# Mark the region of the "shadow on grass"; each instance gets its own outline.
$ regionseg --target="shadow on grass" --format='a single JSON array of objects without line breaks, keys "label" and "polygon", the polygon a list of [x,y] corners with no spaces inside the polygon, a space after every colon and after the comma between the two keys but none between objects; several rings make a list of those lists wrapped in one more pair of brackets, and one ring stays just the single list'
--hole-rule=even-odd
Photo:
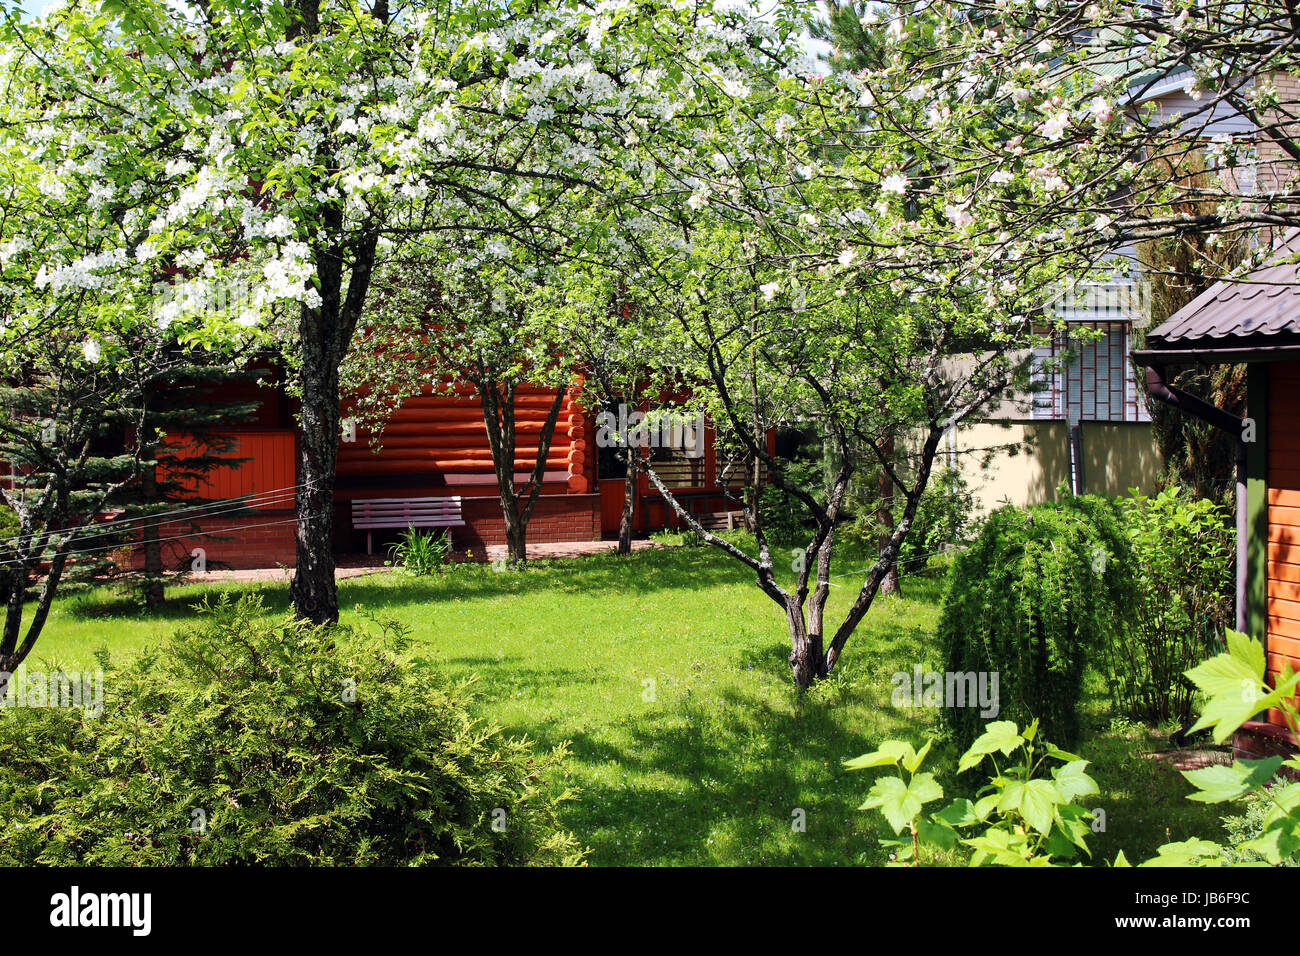
[{"label": "shadow on grass", "polygon": [[875,817],[858,811],[870,780],[842,770],[841,761],[869,749],[880,739],[877,731],[855,711],[823,702],[811,695],[777,704],[758,695],[730,689],[713,700],[681,700],[668,708],[635,719],[627,731],[631,744],[615,746],[598,734],[580,734],[573,738],[574,754],[597,770],[576,803],[569,806],[566,822],[592,850],[597,864],[657,863],[763,865],[874,863],[882,860]]},{"label": "shadow on grass", "polygon": [[[715,549],[701,546],[638,550],[627,556],[599,554],[573,558],[532,560],[524,569],[496,572],[487,564],[463,564],[438,574],[417,577],[397,571],[370,576],[343,579],[339,583],[339,601],[345,611],[353,605],[426,604],[447,600],[489,600],[535,592],[628,592],[643,596],[665,591],[684,592],[723,585],[752,582],[752,571]],[[203,597],[228,593],[235,597],[251,594],[261,595],[269,612],[282,613],[290,608],[287,580],[246,582],[186,583],[170,588],[165,602],[151,610],[128,597],[109,591],[107,587],[71,595],[63,602],[63,613],[73,620],[85,620],[107,616],[144,619],[159,618],[179,621],[195,617]],[[939,578],[922,575],[905,577],[903,601],[934,602],[941,595],[943,583]],[[837,567],[853,567],[869,560],[869,556],[850,551],[840,556]]]}]

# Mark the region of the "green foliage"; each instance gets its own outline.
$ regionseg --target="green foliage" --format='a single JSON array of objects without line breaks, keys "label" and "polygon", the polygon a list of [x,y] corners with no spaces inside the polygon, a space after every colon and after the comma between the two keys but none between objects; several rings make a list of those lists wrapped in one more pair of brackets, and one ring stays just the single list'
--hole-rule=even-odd
[{"label": "green foliage", "polygon": [[[821,460],[824,453],[823,443],[814,433],[790,429],[778,435],[786,438],[786,449],[782,455],[782,443],[778,441],[778,455],[785,479],[793,485],[821,500],[825,498],[825,463]],[[765,483],[758,489],[758,509],[765,531],[772,539],[783,543],[806,539],[813,522],[806,505],[795,496],[771,483]]]},{"label": "green foliage", "polygon": [[653,532],[649,536],[649,540],[666,547],[707,547],[707,544],[702,537],[693,530],[685,529],[666,528]]},{"label": "green foliage", "polygon": [[[931,748],[931,741],[918,752],[907,742],[888,740],[877,750],[844,763],[849,771],[892,765],[898,774],[877,779],[860,809],[878,809],[897,835],[906,829],[909,839],[880,841],[893,849],[894,863],[919,865],[923,848],[935,853],[952,850],[959,844],[971,848],[970,865],[1058,865],[1088,851],[1086,843],[1091,813],[1073,801],[1099,791],[1086,769],[1088,762],[1040,740],[1037,720],[1021,732],[1013,721],[992,722],[959,760],[958,774],[980,767],[986,761],[992,766],[993,776],[975,793],[975,799],[957,798],[942,810],[924,814],[925,805],[942,799],[944,792],[932,773],[919,770]],[[1058,762],[1048,768],[1048,759]]]},{"label": "green foliage", "polygon": [[1129,627],[1111,631],[1107,665],[1112,693],[1118,712],[1155,724],[1172,719],[1184,728],[1192,721],[1193,685],[1182,676],[1220,646],[1233,612],[1234,534],[1229,511],[1209,499],[1194,499],[1172,487],[1152,497],[1137,495],[1122,502],[1125,526],[1132,545],[1136,567],[1134,599],[1129,604]]},{"label": "green foliage", "polygon": [[[1232,865],[1256,864],[1266,862],[1264,856],[1246,847],[1264,836],[1275,808],[1265,793],[1255,793],[1238,801],[1244,804],[1240,815],[1230,815],[1222,818],[1227,837],[1225,853]],[[1300,856],[1279,857],[1277,865],[1288,867],[1300,866]]]},{"label": "green foliage", "polygon": [[402,535],[400,541],[389,549],[391,559],[389,563],[399,566],[408,573],[415,575],[426,575],[441,572],[450,561],[452,548],[450,539],[445,531],[421,531],[411,526]]},{"label": "green foliage", "polygon": [[[1300,759],[1275,757],[1258,760],[1235,760],[1231,766],[1212,766],[1182,773],[1197,791],[1188,799],[1211,804],[1234,802],[1248,806],[1249,827],[1229,826],[1229,832],[1238,834],[1229,848],[1203,839],[1166,844],[1143,866],[1221,866],[1260,858],[1272,865],[1294,862],[1300,855],[1300,782],[1272,782],[1280,767],[1300,772]],[[1295,697],[1300,678],[1287,665],[1274,688],[1265,683],[1265,657],[1262,645],[1244,634],[1229,630],[1226,637],[1227,650],[1187,672],[1187,677],[1206,698],[1202,713],[1192,730],[1211,729],[1215,743],[1222,743],[1257,712],[1279,708],[1293,735],[1300,729]]]},{"label": "green foliage", "polygon": [[[1148,329],[1159,325],[1241,264],[1249,250],[1248,233],[1185,232],[1137,243],[1135,248],[1146,286]],[[1153,434],[1164,465],[1164,478],[1173,488],[1180,484],[1189,487],[1196,498],[1209,498],[1223,505],[1232,505],[1236,474],[1236,442],[1233,436],[1164,402],[1148,400]],[[1238,416],[1246,413],[1246,365],[1175,365],[1167,370],[1170,383]],[[1170,206],[1176,213],[1192,218],[1212,210],[1217,204],[1202,193],[1215,177],[1204,150],[1189,148],[1158,158],[1154,165],[1178,176],[1191,189]]]},{"label": "green foliage", "polygon": [[974,497],[965,478],[957,468],[944,467],[936,470],[921,498],[912,527],[899,552],[899,564],[905,569],[916,569],[928,562],[928,558],[946,549],[964,546],[971,541],[976,522]]},{"label": "green foliage", "polygon": [[[938,633],[948,671],[998,673],[1001,715],[1024,722],[1041,717],[1044,734],[1068,747],[1076,744],[1080,732],[1078,710],[1086,664],[1120,622],[1132,579],[1132,554],[1115,505],[1104,498],[1066,495],[1060,502],[1024,509],[1004,506],[990,514],[974,544],[955,561]],[[982,731],[982,720],[975,708],[955,707],[944,710],[944,718],[960,747],[968,746]]]},{"label": "green foliage", "polygon": [[[781,542],[792,541],[806,532],[808,510],[798,499],[772,484],[764,484],[758,492],[758,508],[766,533],[773,539]],[[808,470],[799,463],[792,462],[789,469],[793,472],[800,472]],[[805,483],[792,476],[793,480],[800,484]]]},{"label": "green foliage", "polygon": [[0,502],[0,542],[6,543],[20,532],[20,522],[15,510]]},{"label": "green foliage", "polygon": [[317,628],[290,619],[268,620],[258,598],[205,605],[199,622],[128,665],[113,667],[104,654],[104,707],[98,718],[77,709],[5,709],[0,715],[0,861],[7,865],[362,865],[578,863],[585,853],[557,823],[556,806],[570,794],[553,786],[566,755],[564,746],[542,755],[528,741],[507,737],[471,716],[466,683],[452,683],[425,662],[405,659],[409,635],[396,623],[380,623],[378,634],[345,627]]}]

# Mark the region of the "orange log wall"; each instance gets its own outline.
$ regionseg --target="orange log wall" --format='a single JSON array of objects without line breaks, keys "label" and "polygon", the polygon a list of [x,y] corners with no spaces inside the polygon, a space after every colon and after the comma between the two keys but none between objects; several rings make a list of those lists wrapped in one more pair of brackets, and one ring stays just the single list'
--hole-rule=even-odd
[{"label": "orange log wall", "polygon": [[[1300,362],[1280,362],[1270,365],[1268,424],[1268,617],[1267,656],[1270,675],[1274,676],[1288,663],[1293,670],[1300,670],[1300,429],[1296,423],[1300,421]],[[1280,714],[1274,713],[1269,718],[1280,721]]]},{"label": "orange log wall", "polygon": [[[461,495],[466,526],[451,529],[454,547],[482,558],[485,547],[505,543],[505,530],[485,427],[477,397],[469,388],[454,396],[434,395],[431,389],[405,402],[391,417],[376,451],[366,430],[358,428],[355,442],[340,442],[335,515],[335,548],[341,554],[365,551],[365,534],[352,529],[350,501],[356,498]],[[553,477],[545,483],[527,529],[529,543],[591,541],[601,537],[599,499],[595,483],[595,425],[570,394],[562,404],[545,468]],[[265,498],[253,513],[205,518],[194,535],[189,522],[164,524],[158,531],[167,542],[169,568],[196,548],[203,548],[214,567],[261,568],[295,564],[295,530],[292,497]],[[295,433],[290,429],[235,428],[238,446],[227,455],[243,463],[212,472],[197,493],[215,499],[260,495],[295,485]],[[524,388],[516,395],[517,473],[530,472],[536,463],[537,442],[554,394],[544,389]],[[382,543],[396,539],[401,529],[375,532],[375,552],[382,553]]]},{"label": "orange log wall", "polygon": [[[493,477],[492,459],[480,404],[474,392],[467,387],[454,396],[433,394],[431,388],[420,395],[406,400],[392,415],[382,433],[378,450],[372,447],[370,433],[358,428],[355,441],[340,443],[338,473],[345,488],[350,477],[389,475],[395,478],[413,478],[412,487],[420,486],[419,476],[426,475],[444,480],[448,486],[466,485],[450,493],[469,495],[496,494],[495,483],[471,483],[468,479]],[[564,472],[566,477],[543,490],[552,493],[588,494],[595,491],[594,427],[571,395],[564,398],[546,463],[547,472]],[[535,464],[539,437],[554,394],[541,388],[524,387],[516,395],[516,472],[530,472]],[[379,496],[370,491],[345,497]]]}]

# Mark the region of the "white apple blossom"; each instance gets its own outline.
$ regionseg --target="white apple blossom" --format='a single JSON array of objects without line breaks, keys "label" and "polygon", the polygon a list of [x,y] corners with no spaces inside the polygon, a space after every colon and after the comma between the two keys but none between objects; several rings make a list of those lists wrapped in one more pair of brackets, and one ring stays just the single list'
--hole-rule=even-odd
[{"label": "white apple blossom", "polygon": [[1064,111],[1051,116],[1040,125],[1040,132],[1045,138],[1051,141],[1060,141],[1069,125],[1069,115]]},{"label": "white apple blossom", "polygon": [[969,212],[968,204],[949,204],[945,206],[944,212],[946,216],[953,225],[960,228],[970,225],[974,222],[974,216]]},{"label": "white apple blossom", "polygon": [[1089,110],[1097,123],[1103,125],[1109,122],[1113,115],[1113,106],[1104,96],[1098,96],[1093,99],[1089,105]]},{"label": "white apple blossom", "polygon": [[909,178],[899,173],[891,173],[885,177],[881,182],[881,192],[887,195],[903,196],[906,192],[910,182]]},{"label": "white apple blossom", "polygon": [[693,192],[687,200],[686,205],[697,212],[708,204],[711,191],[706,188],[700,188]]}]

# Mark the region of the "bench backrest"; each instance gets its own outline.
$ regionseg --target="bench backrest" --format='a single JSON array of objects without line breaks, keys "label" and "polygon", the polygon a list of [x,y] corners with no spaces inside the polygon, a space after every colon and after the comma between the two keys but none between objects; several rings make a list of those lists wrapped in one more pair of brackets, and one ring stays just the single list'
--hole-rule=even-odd
[{"label": "bench backrest", "polygon": [[436,498],[405,498],[358,499],[352,502],[353,526],[359,528],[372,527],[376,528],[448,526],[463,524],[461,497],[455,496]]}]

